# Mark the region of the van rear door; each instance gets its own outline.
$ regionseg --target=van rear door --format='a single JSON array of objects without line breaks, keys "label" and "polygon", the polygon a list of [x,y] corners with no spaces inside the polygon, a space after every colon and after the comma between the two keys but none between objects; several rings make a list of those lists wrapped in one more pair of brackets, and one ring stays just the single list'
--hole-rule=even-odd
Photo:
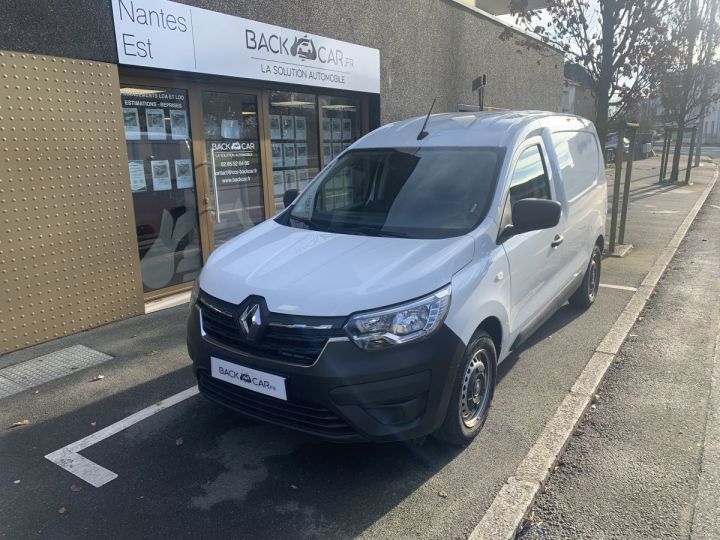
[{"label": "van rear door", "polygon": [[559,174],[558,190],[567,207],[567,222],[563,234],[571,255],[568,261],[569,279],[577,278],[584,273],[588,264],[595,240],[598,205],[595,190],[597,189],[600,176],[599,171],[598,146],[595,134],[590,131],[579,130],[555,132],[552,135],[553,146],[552,150]]}]

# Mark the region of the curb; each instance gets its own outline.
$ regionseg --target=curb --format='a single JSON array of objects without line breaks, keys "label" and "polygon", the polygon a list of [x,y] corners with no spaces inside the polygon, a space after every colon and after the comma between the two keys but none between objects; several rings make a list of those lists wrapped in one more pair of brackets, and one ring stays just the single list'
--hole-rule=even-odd
[{"label": "curb", "polygon": [[633,326],[718,179],[718,169],[716,165],[714,176],[658,258],[609,331],[598,346],[588,363],[555,413],[545,426],[538,439],[517,468],[514,475],[508,478],[482,518],[469,536],[469,540],[487,540],[514,539],[524,521],[537,494],[560,457],[577,425],[582,418],[605,374]]}]

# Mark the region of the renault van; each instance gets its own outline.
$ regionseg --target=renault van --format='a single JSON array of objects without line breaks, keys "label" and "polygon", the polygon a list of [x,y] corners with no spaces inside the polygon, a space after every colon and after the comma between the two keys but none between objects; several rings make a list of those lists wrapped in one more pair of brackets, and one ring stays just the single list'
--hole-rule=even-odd
[{"label": "renault van", "polygon": [[542,112],[440,114],[389,124],[361,138],[331,162],[300,194],[288,193],[285,211],[224,244],[211,255],[194,288],[188,325],[188,347],[201,392],[215,402],[250,417],[338,441],[390,441],[416,438],[432,433],[453,444],[468,444],[486,421],[497,379],[497,367],[565,301],[584,309],[592,305],[598,292],[607,202],[602,150],[592,123],[579,117]]}]

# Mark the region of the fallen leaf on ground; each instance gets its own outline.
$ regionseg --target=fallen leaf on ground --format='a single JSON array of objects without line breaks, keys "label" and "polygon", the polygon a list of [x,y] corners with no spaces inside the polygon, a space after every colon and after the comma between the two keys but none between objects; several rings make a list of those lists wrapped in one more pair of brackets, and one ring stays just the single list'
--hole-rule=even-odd
[{"label": "fallen leaf on ground", "polygon": [[12,483],[16,484],[20,484],[21,482],[21,480],[17,479],[19,480],[16,480]]},{"label": "fallen leaf on ground", "polygon": [[442,490],[438,492],[438,496],[442,498],[447,498],[448,496],[448,494],[444,491]]},{"label": "fallen leaf on ground", "polygon": [[93,421],[90,422],[91,427],[95,427],[97,424],[97,422]]},{"label": "fallen leaf on ground", "polygon": [[290,487],[295,490],[296,490],[299,488],[295,485],[293,484],[292,483]]},{"label": "fallen leaf on ground", "polygon": [[59,508],[58,511],[59,514],[64,514],[66,512],[66,508],[63,506]]},{"label": "fallen leaf on ground", "polygon": [[100,374],[98,374],[93,377],[92,381],[96,381],[104,379],[104,375]]},{"label": "fallen leaf on ground", "polygon": [[82,488],[83,487],[74,483],[70,486],[70,490],[73,492],[77,492],[81,491]]},{"label": "fallen leaf on ground", "polygon": [[11,426],[11,428],[26,426],[30,423],[28,419],[25,419],[14,422]]},{"label": "fallen leaf on ground", "polygon": [[183,438],[182,437],[178,437],[175,442],[176,446],[181,446],[184,442]]},{"label": "fallen leaf on ground", "polygon": [[160,353],[156,350],[151,350],[148,354],[148,356],[154,356]]}]

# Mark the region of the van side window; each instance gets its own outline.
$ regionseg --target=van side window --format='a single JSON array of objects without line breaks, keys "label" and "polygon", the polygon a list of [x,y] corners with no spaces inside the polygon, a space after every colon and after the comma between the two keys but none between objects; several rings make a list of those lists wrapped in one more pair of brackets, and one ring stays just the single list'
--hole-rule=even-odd
[{"label": "van side window", "polygon": [[509,192],[511,205],[520,200],[528,198],[533,198],[550,199],[551,197],[548,175],[547,174],[539,145],[535,145],[524,150],[521,154],[517,162],[511,179]]},{"label": "van side window", "polygon": [[593,133],[568,131],[554,133],[552,135],[560,169],[560,175],[567,199],[572,200],[594,184],[597,179],[599,157],[597,140]]}]

